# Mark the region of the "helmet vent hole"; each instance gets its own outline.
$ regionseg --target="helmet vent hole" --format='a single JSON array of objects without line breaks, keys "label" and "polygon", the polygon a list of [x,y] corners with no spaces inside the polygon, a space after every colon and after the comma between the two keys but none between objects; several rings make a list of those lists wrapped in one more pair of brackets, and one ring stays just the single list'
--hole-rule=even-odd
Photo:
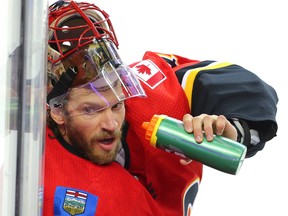
[{"label": "helmet vent hole", "polygon": [[67,41],[63,42],[62,45],[64,47],[68,47],[66,48],[71,47],[71,42]]},{"label": "helmet vent hole", "polygon": [[69,31],[69,26],[63,26],[62,29],[63,34],[64,33],[68,33]]}]

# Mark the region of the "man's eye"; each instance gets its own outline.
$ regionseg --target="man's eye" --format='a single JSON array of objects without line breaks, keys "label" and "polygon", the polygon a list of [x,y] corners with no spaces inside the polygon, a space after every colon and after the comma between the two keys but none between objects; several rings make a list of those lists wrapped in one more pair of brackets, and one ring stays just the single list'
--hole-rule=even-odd
[{"label": "man's eye", "polygon": [[87,115],[92,114],[98,111],[100,109],[94,106],[90,106],[88,107],[84,107],[82,110],[83,114],[89,114]]},{"label": "man's eye", "polygon": [[111,107],[114,109],[120,109],[124,106],[124,102],[122,101],[118,103],[117,103]]}]

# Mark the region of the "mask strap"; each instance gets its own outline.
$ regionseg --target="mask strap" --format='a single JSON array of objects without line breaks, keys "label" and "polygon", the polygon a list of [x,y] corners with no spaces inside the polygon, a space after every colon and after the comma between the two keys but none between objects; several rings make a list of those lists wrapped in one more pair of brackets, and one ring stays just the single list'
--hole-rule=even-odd
[{"label": "mask strap", "polygon": [[67,71],[60,76],[59,80],[54,86],[52,90],[47,96],[47,104],[53,98],[54,98],[63,94],[66,93],[71,86],[73,81],[77,75],[77,69],[76,67],[74,68],[69,67]]}]

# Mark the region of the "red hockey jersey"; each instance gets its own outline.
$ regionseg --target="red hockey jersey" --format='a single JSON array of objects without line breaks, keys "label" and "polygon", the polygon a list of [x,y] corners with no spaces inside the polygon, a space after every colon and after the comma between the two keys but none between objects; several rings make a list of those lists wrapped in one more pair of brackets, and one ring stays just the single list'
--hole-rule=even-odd
[{"label": "red hockey jersey", "polygon": [[[124,147],[127,157],[125,166],[131,174],[138,178],[150,193],[146,192],[140,184],[116,163],[106,167],[99,167],[66,151],[57,141],[46,138],[45,160],[44,205],[44,215],[53,215],[53,207],[55,215],[68,215],[83,214],[83,208],[88,215],[113,215],[162,215],[162,213],[167,216],[190,215],[202,176],[202,164],[194,161],[184,167],[179,161],[181,157],[152,147],[145,138],[145,131],[141,126],[144,121],[149,121],[154,114],[164,114],[181,120],[185,113],[196,115],[203,113],[218,115],[222,114],[229,118],[240,118],[246,120],[250,128],[254,128],[259,132],[261,141],[259,145],[249,146],[251,156],[263,148],[266,141],[275,136],[277,129],[277,124],[275,119],[277,96],[273,88],[265,83],[252,73],[235,64],[207,61],[201,62],[184,58],[179,56],[148,52],[144,56],[142,61],[130,65],[140,79],[148,97],[144,98],[134,98],[126,101],[126,120],[129,128],[124,131],[125,138]],[[91,208],[92,213],[88,214]]]}]

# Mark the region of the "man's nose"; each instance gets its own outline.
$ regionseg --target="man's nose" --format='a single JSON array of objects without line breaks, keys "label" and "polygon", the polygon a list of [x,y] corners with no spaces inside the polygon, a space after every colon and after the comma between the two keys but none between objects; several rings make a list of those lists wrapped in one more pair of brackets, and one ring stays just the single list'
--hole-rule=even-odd
[{"label": "man's nose", "polygon": [[101,120],[100,124],[101,128],[109,131],[115,131],[119,125],[117,121],[116,114],[110,109],[106,109],[101,112]]}]

